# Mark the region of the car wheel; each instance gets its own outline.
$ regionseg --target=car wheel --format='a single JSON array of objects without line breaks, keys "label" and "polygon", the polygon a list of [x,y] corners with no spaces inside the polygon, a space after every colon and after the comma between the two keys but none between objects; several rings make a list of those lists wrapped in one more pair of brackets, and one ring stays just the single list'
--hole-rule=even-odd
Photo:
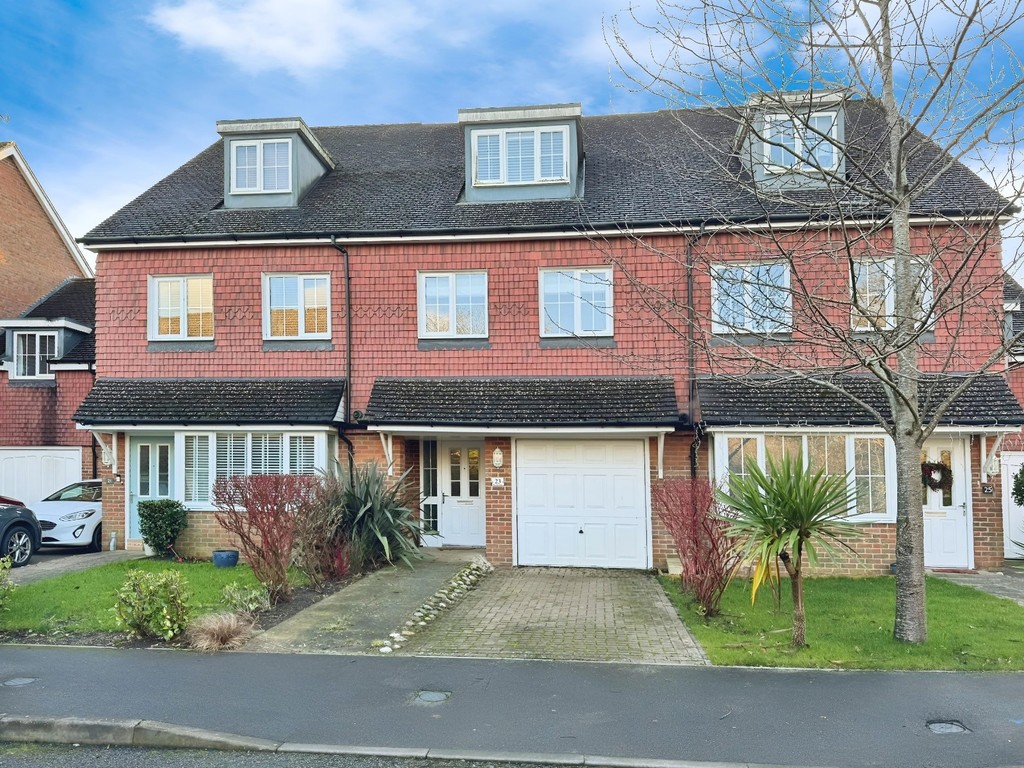
[{"label": "car wheel", "polygon": [[98,552],[102,551],[102,523],[99,523],[94,530],[89,548],[88,549],[89,552]]},{"label": "car wheel", "polygon": [[0,553],[11,558],[13,567],[19,567],[25,565],[30,561],[33,551],[33,541],[30,532],[25,528],[18,526],[7,531],[0,543]]}]

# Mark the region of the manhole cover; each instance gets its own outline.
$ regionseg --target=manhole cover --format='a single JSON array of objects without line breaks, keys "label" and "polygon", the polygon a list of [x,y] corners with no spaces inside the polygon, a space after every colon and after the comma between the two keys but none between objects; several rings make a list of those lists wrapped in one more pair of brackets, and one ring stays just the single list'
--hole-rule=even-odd
[{"label": "manhole cover", "polygon": [[939,734],[944,734],[965,733],[970,730],[960,722],[956,720],[936,720],[927,722],[927,727],[931,732]]},{"label": "manhole cover", "polygon": [[415,698],[418,702],[432,704],[440,703],[448,700],[451,696],[451,692],[443,691],[422,690],[417,693]]},{"label": "manhole cover", "polygon": [[32,683],[36,681],[36,678],[12,678],[3,682],[3,685],[13,687],[24,686]]}]

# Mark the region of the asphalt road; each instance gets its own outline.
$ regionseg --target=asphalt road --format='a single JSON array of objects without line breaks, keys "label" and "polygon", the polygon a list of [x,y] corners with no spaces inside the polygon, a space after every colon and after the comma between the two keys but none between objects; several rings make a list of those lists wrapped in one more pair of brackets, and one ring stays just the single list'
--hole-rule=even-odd
[{"label": "asphalt road", "polygon": [[[240,653],[205,656],[169,651],[13,647],[0,647],[0,711],[9,715],[147,719],[284,742],[483,751],[490,753],[545,753],[808,766],[926,766],[960,768],[1024,765],[1024,674],[908,673],[787,671],[449,659],[266,655]],[[931,720],[959,720],[968,731],[956,734],[935,734],[926,727]],[[417,698],[422,690],[451,694],[433,705]],[[14,677],[30,679],[26,685],[7,685]]]}]

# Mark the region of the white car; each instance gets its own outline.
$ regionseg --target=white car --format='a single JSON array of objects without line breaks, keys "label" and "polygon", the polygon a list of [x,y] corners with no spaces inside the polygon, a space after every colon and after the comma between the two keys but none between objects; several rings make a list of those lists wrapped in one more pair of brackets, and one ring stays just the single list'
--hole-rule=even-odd
[{"label": "white car", "polygon": [[100,480],[86,480],[69,485],[59,490],[32,506],[42,530],[42,546],[81,546],[95,552],[102,550],[102,484]]}]

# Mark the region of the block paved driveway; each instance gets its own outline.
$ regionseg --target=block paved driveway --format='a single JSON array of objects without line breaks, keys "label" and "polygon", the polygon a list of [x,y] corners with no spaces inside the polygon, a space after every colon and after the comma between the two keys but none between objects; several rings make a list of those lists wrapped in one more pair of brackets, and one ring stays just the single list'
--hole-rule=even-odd
[{"label": "block paved driveway", "polygon": [[475,590],[454,607],[409,638],[399,653],[409,655],[565,660],[700,665],[708,664],[705,655],[682,623],[655,577],[645,572],[562,568],[499,569],[482,580]]}]

